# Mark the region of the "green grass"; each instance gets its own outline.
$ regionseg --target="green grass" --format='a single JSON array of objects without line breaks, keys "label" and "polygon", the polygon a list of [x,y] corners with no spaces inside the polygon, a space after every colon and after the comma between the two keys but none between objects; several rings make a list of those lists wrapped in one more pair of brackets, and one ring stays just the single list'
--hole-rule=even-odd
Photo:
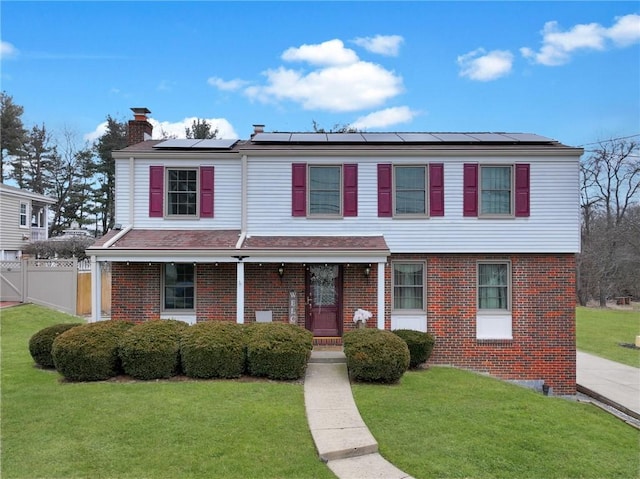
[{"label": "green grass", "polygon": [[586,352],[608,359],[636,367],[640,367],[640,350],[636,350],[619,346],[619,343],[629,343],[634,344],[636,336],[640,334],[640,311],[627,311],[607,309],[578,307],[576,311],[576,325],[577,349]]},{"label": "green grass", "polygon": [[513,479],[624,478],[637,479],[640,473],[639,452],[640,432],[595,406],[542,395],[533,391],[477,374],[452,368],[434,367],[425,371],[413,371],[405,374],[398,385],[353,384],[354,397],[364,420],[378,441],[381,454],[400,469],[418,479],[439,478],[508,478]]},{"label": "green grass", "polygon": [[75,322],[77,318],[32,305],[2,310],[1,324],[2,394],[1,410],[2,424],[1,478],[18,478],[233,478],[328,478],[334,476],[318,459],[305,418],[302,384],[297,383],[254,381],[176,381],[64,383],[57,372],[35,368],[28,349],[30,335],[45,327],[60,322]]}]

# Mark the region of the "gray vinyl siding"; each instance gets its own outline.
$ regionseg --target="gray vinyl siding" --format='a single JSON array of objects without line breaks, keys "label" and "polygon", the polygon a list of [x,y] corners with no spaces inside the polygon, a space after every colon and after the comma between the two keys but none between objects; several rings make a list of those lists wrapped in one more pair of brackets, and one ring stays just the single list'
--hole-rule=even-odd
[{"label": "gray vinyl siding", "polygon": [[[5,251],[10,250],[20,250],[30,242],[23,240],[23,235],[27,235],[30,241],[31,228],[30,230],[31,218],[31,200],[27,199],[20,199],[17,195],[2,194],[0,197],[0,249]],[[28,204],[27,219],[27,223],[26,227],[21,227],[19,222],[20,218],[20,204],[24,202]]]},{"label": "gray vinyl siding", "polygon": [[[310,157],[297,159],[263,158],[251,157],[248,168],[248,233],[254,235],[365,235],[382,234],[393,253],[509,253],[540,253],[545,252],[574,253],[580,250],[579,204],[579,170],[577,157],[499,157],[393,158],[349,158]],[[377,213],[377,163],[408,164],[424,164],[429,162],[444,163],[445,197],[445,216],[425,219],[378,218]],[[486,164],[530,163],[530,216],[526,218],[486,219],[463,217],[463,164],[471,162]],[[327,164],[358,163],[358,216],[338,219],[313,219],[291,216],[291,166],[292,162],[305,162],[309,164]]]},{"label": "gray vinyl siding", "polygon": [[[129,174],[129,160],[116,160],[116,222],[126,226],[132,224],[130,213],[129,192],[131,181],[135,182],[133,205],[134,216],[133,221],[137,229],[205,229],[209,228],[222,229],[239,229],[241,225],[241,163],[237,160],[220,160],[203,162],[202,160],[135,160],[133,175]],[[214,166],[214,218],[190,219],[170,219],[149,217],[149,167],[153,165],[162,165],[166,167],[185,167]]]}]

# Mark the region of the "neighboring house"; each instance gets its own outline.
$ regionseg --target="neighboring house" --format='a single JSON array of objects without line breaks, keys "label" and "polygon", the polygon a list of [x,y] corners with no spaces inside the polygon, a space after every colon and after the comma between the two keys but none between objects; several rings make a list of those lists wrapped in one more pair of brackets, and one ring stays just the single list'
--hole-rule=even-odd
[{"label": "neighboring house", "polygon": [[[158,318],[176,318],[191,322],[209,320],[294,322],[312,331],[318,344],[340,344],[343,333],[355,327],[352,316],[359,307],[374,314],[366,326],[388,329],[409,328],[433,333],[438,340],[430,362],[482,371],[507,379],[548,384],[555,394],[575,394],[575,255],[580,249],[579,198],[579,159],[583,151],[531,133],[266,133],[259,124],[250,140],[185,140],[141,141],[152,132],[144,114],[130,122],[130,147],[112,153],[116,164],[116,222],[120,225],[87,250],[96,272],[105,261],[112,267],[112,318],[142,321]],[[94,321],[100,317],[99,283],[94,284]]]},{"label": "neighboring house", "polygon": [[48,239],[48,218],[49,206],[56,203],[55,199],[4,184],[0,184],[0,260],[15,260],[20,258],[24,247],[30,242]]}]

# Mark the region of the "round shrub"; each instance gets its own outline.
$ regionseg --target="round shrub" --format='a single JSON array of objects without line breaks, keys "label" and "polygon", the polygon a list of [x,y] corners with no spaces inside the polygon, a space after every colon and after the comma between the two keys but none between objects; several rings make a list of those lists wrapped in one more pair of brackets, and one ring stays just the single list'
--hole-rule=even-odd
[{"label": "round shrub", "polygon": [[431,355],[435,342],[435,337],[429,333],[406,329],[400,329],[392,331],[392,332],[404,340],[408,347],[410,355],[410,362],[409,367],[414,368],[428,360]]},{"label": "round shrub", "polygon": [[62,333],[76,326],[83,324],[84,323],[60,323],[42,329],[33,335],[29,341],[29,350],[32,357],[36,364],[44,368],[54,368],[54,362],[51,353],[53,343],[56,337]]},{"label": "round shrub", "polygon": [[276,380],[292,380],[299,379],[304,375],[309,357],[313,348],[313,336],[311,332],[299,326],[286,323],[252,323],[246,327],[247,355],[247,370],[250,375],[260,377],[265,377]]},{"label": "round shrub", "polygon": [[206,321],[191,326],[182,332],[180,343],[180,353],[184,374],[193,378],[236,378],[241,376],[244,370],[244,364],[245,358],[243,329],[241,325],[232,322],[214,321]]},{"label": "round shrub", "polygon": [[119,343],[119,356],[125,373],[137,379],[147,380],[151,379],[168,378],[178,374],[180,365],[180,338],[183,331],[189,327],[186,322],[175,320],[153,320],[135,325],[124,333]]},{"label": "round shrub", "polygon": [[52,355],[56,369],[68,380],[77,381],[92,381],[108,379],[122,373],[118,352],[118,344],[124,332],[135,325],[130,322],[109,320],[77,326],[57,336],[53,343],[52,350]]},{"label": "round shrub", "polygon": [[353,380],[369,382],[396,383],[408,368],[410,356],[407,344],[398,336],[389,331],[372,329],[358,329],[345,333],[343,337],[343,347],[347,360],[347,366],[350,376]]}]

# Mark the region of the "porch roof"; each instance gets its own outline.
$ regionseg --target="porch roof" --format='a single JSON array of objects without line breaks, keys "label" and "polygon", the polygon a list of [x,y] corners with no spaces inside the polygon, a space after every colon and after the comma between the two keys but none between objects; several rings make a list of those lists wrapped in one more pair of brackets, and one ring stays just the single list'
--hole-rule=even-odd
[{"label": "porch roof", "polygon": [[281,262],[376,262],[385,261],[390,251],[383,236],[260,236],[242,235],[240,230],[166,230],[132,229],[120,231],[111,231],[86,251],[91,255],[95,255],[98,261],[153,261],[236,262],[242,260],[246,262],[262,262],[266,261]]}]

